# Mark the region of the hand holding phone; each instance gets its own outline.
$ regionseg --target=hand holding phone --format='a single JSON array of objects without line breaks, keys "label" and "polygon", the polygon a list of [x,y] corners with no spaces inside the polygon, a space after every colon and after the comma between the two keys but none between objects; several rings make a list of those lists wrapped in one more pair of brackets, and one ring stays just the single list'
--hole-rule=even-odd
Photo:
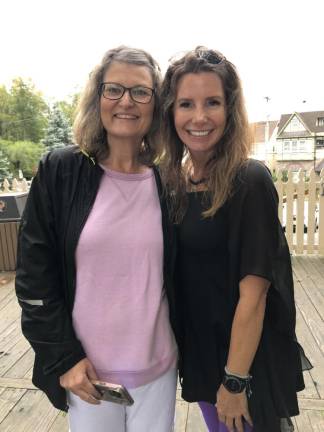
[{"label": "hand holding phone", "polygon": [[130,394],[124,386],[120,385],[97,380],[91,380],[91,382],[99,393],[101,394],[100,400],[116,403],[127,406],[133,405],[134,401]]}]

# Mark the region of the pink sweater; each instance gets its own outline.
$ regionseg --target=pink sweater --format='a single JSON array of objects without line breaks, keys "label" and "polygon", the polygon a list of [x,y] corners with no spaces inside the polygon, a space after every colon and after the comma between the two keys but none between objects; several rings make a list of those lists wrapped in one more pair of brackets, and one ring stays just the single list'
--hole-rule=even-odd
[{"label": "pink sweater", "polygon": [[150,168],[144,174],[125,174],[106,169],[96,199],[79,239],[76,254],[77,272],[76,293],[73,314],[73,323],[76,333],[82,344],[100,379],[124,385],[130,388],[138,387],[154,380],[176,364],[177,350],[173,334],[169,322],[167,297],[163,288],[163,240],[160,204],[153,172]]}]

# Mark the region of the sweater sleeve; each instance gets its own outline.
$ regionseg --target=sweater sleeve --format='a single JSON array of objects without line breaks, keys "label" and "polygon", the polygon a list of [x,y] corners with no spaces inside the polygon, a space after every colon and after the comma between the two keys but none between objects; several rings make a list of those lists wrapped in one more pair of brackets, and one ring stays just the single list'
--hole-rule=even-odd
[{"label": "sweater sleeve", "polygon": [[37,362],[41,365],[44,375],[54,374],[60,376],[85,357],[84,351],[74,332],[70,313],[65,301],[60,253],[53,201],[53,192],[55,185],[50,183],[50,178],[57,176],[57,172],[51,173],[50,155],[47,155],[40,164],[37,174],[33,180],[21,222],[19,231],[17,256],[16,291],[19,303],[22,309],[22,316],[21,320],[23,333],[35,351]]},{"label": "sweater sleeve", "polygon": [[246,170],[241,199],[240,242],[240,272],[239,276],[240,280],[247,275],[254,275],[262,277],[273,283],[273,261],[278,249],[278,233],[281,228],[277,214],[278,200],[277,193],[270,174],[266,167],[255,161],[251,161]]}]

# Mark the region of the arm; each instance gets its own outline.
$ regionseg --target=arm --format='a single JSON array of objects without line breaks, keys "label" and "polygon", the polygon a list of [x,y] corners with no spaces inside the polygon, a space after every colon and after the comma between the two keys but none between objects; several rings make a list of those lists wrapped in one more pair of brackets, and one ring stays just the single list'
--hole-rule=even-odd
[{"label": "arm", "polygon": [[[261,163],[251,161],[242,176],[241,185],[231,205],[231,211],[235,236],[230,239],[235,248],[231,251],[235,264],[230,270],[235,276],[233,283],[239,288],[238,301],[235,307],[231,331],[230,349],[227,361],[227,370],[235,375],[247,376],[259,344],[263,327],[263,321],[266,309],[267,292],[273,282],[274,259],[278,246],[278,233],[279,223],[277,213],[277,194],[273,184],[271,176],[267,170]],[[234,420],[239,432],[243,431],[242,426],[242,416],[251,423],[245,393],[235,394],[229,392],[221,384],[217,397],[217,406],[221,413],[221,420],[226,422],[230,431],[232,431]]]},{"label": "arm", "polygon": [[266,302],[266,297],[270,282],[263,278],[252,275],[248,275],[240,281],[240,295],[238,304],[235,313],[232,327],[230,347],[227,365],[229,371],[243,376],[248,374],[259,343],[262,331]]},{"label": "arm", "polygon": [[[248,375],[254,357],[259,343],[262,331],[266,302],[266,297],[270,282],[263,278],[252,275],[248,275],[240,281],[240,294],[239,301],[236,308],[232,327],[229,353],[227,363],[227,367],[229,371],[235,374],[244,376]],[[217,407],[220,420],[226,424],[230,431],[234,430],[233,423],[234,422],[238,431],[243,432],[242,415],[252,426],[252,422],[248,412],[247,398],[245,392],[234,394],[227,391],[222,384],[217,395]]]}]

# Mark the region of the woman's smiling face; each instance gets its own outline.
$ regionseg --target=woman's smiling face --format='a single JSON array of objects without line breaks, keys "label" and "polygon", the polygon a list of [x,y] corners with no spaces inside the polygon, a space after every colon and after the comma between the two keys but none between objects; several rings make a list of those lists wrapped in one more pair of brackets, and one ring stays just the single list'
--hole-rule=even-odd
[{"label": "woman's smiling face", "polygon": [[[126,91],[121,99],[115,100],[106,99],[101,95],[100,104],[100,110],[102,123],[107,132],[108,143],[111,138],[133,139],[136,141],[141,141],[150,128],[152,122],[154,106],[154,95],[149,103],[138,103],[133,101],[128,91]],[[119,62],[114,62],[105,73],[103,81],[108,82],[117,83],[129,88],[136,86],[142,86],[152,88],[153,82],[150,70],[145,66],[141,66]]]},{"label": "woman's smiling face", "polygon": [[174,106],[174,121],[176,130],[179,137],[186,146],[193,157],[204,157],[208,158],[212,152],[214,147],[223,135],[226,124],[226,110],[225,97],[222,82],[218,75],[212,72],[201,72],[197,73],[187,73],[179,79]]}]

